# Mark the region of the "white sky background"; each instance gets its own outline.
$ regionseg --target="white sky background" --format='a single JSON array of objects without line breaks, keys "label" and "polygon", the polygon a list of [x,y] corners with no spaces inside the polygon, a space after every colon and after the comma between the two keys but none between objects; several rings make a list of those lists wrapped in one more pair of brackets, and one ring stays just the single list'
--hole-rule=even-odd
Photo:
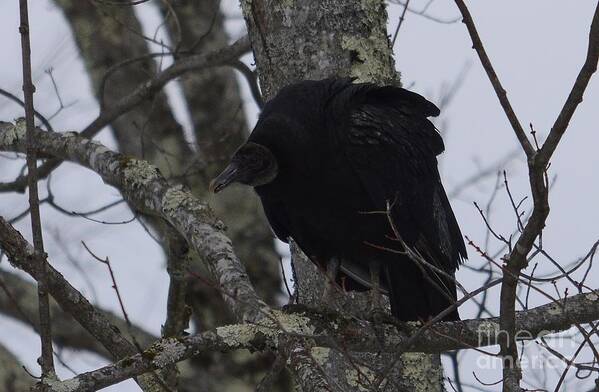
[{"label": "white sky background", "polygon": [[[488,53],[523,125],[533,124],[542,141],[556,117],[584,60],[590,23],[595,4],[592,0],[565,2],[538,0],[521,1],[505,0],[492,2],[470,2],[470,8]],[[397,68],[402,72],[404,85],[437,102],[443,87],[453,82],[465,66],[470,65],[464,82],[438,123],[445,134],[446,151],[442,159],[442,175],[448,191],[482,167],[490,165],[517,147],[516,139],[471,45],[463,23],[440,24],[408,12],[395,48]],[[118,304],[105,267],[92,260],[79,244],[82,239],[99,255],[110,257],[130,318],[157,335],[164,319],[168,281],[161,250],[137,223],[122,225],[104,225],[64,216],[45,206],[41,210],[46,247],[53,265],[95,303],[119,313]],[[545,248],[564,266],[585,253],[599,237],[599,221],[597,168],[599,80],[596,74],[552,162],[550,175],[558,175],[550,196],[551,212],[544,235]],[[98,115],[98,109],[75,45],[59,10],[46,0],[30,1],[30,12],[36,109],[49,116],[59,107],[46,70],[52,68],[64,102],[71,105],[53,118],[52,123],[56,130],[81,130]],[[120,195],[91,172],[71,164],[63,164],[51,178],[57,203],[69,210],[87,211],[119,199]],[[1,1],[0,6],[0,49],[4,59],[0,68],[0,87],[21,96],[20,40],[18,33],[18,9],[16,1]],[[491,176],[478,186],[466,188],[452,203],[464,234],[484,246],[486,230],[472,202],[485,206],[493,191],[496,176]],[[39,341],[33,331],[14,321],[0,316],[0,342],[17,354],[32,372],[38,373]],[[499,390],[499,386],[481,386],[472,376],[473,370],[483,382],[497,382],[502,376],[498,364],[491,370],[480,369],[480,355],[468,351],[461,356],[461,375],[464,381],[490,391]],[[516,225],[505,190],[500,190],[493,205],[492,222],[497,231],[508,235]],[[510,181],[510,187],[516,199],[529,194],[524,155],[519,152],[518,158],[505,165]],[[104,364],[97,356],[65,350],[63,357],[78,373]],[[10,218],[26,208],[26,195],[0,194],[0,215]],[[237,2],[227,0],[222,6],[231,19],[228,25],[234,38],[244,33]],[[460,14],[452,1],[436,0],[427,13],[445,19],[454,19]],[[10,181],[16,176],[23,162],[0,158],[0,181]],[[0,97],[0,120],[9,121],[24,114],[19,107]],[[480,286],[481,277],[462,267],[457,277],[469,291]],[[132,215],[123,204],[97,217],[106,221],[123,221]],[[188,127],[186,110],[176,96],[176,84],[168,85],[179,120]],[[151,32],[157,23],[156,15],[148,4],[137,8]],[[403,7],[391,4],[389,32],[394,30]],[[535,388],[545,372],[525,370],[525,377]],[[243,83],[250,121],[255,122],[257,111]],[[112,391],[134,391],[138,389],[132,381],[106,389]],[[480,266],[484,261],[469,247],[469,266]],[[112,148],[116,145],[106,129],[97,138]],[[462,318],[473,317],[476,306],[467,305],[461,309]],[[29,221],[23,220],[17,226],[26,237],[30,237]],[[550,387],[560,375],[560,371],[546,370]],[[542,296],[531,294],[531,306],[547,302]],[[548,262],[542,260],[536,272],[553,271]],[[492,307],[497,314],[498,290],[492,290]],[[599,287],[597,272],[591,271],[590,286]],[[86,271],[84,277],[69,259],[68,253]],[[577,384],[576,390],[589,390],[592,384],[588,381]],[[413,9],[419,9],[428,1],[412,0]],[[45,182],[39,187],[42,197],[46,195]],[[61,377],[73,376],[67,370],[61,369]],[[4,259],[0,268],[11,268]],[[553,295],[552,286],[543,286]]]}]

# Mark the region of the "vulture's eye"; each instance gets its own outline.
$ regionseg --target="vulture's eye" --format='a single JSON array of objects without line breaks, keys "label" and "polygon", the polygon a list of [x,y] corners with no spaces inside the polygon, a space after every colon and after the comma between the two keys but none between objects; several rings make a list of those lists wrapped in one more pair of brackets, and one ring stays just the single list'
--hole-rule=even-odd
[{"label": "vulture's eye", "polygon": [[264,157],[261,157],[255,162],[254,163],[257,171],[262,171],[268,169],[270,165],[269,162],[269,160]]}]

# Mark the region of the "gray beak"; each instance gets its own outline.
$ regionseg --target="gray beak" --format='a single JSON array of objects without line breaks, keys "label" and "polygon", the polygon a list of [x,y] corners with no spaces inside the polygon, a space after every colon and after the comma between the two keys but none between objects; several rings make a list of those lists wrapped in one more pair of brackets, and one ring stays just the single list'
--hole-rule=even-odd
[{"label": "gray beak", "polygon": [[236,181],[239,175],[239,170],[238,165],[232,162],[214,179],[210,182],[209,190],[214,193],[218,193],[230,184]]}]

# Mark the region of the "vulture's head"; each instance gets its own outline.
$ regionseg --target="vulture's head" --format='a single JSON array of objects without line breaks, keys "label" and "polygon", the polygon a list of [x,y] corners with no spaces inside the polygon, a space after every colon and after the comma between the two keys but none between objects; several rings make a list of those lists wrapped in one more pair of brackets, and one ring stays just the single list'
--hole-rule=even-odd
[{"label": "vulture's head", "polygon": [[248,142],[241,146],[233,156],[229,164],[210,184],[210,190],[216,194],[232,183],[239,183],[251,186],[258,186],[267,184],[273,180],[278,175],[278,163],[273,153],[266,146],[253,142]]},{"label": "vulture's head", "polygon": [[241,146],[233,156],[229,165],[211,182],[210,189],[216,193],[235,182],[256,187],[268,184],[277,177],[294,170],[302,170],[310,165],[318,165],[315,152],[321,144],[320,139],[326,134],[323,129],[325,122],[323,109],[330,98],[338,91],[351,85],[351,79],[327,79],[320,81],[303,81],[285,87],[271,100],[267,102],[254,129],[245,144]]}]

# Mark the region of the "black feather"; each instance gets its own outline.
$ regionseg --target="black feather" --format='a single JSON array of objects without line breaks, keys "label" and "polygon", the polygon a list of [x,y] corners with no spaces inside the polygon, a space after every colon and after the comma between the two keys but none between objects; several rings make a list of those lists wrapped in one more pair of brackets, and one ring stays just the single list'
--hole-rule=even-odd
[{"label": "black feather", "polygon": [[[439,109],[420,95],[398,87],[354,84],[348,79],[328,79],[320,81],[304,81],[285,88],[267,104],[248,141],[266,146],[278,160],[278,176],[270,183],[256,187],[268,219],[276,235],[285,241],[291,236],[314,262],[321,264],[332,257],[338,257],[350,272],[363,276],[372,260],[381,261],[384,269],[383,284],[390,294],[393,315],[402,320],[426,319],[447,308],[456,298],[456,288],[452,278],[459,265],[467,256],[461,233],[440,180],[436,156],[445,150],[442,138],[427,117],[439,115]],[[406,244],[421,253],[430,264],[445,272],[446,276],[416,263],[408,257],[382,249],[402,250],[384,213],[387,203],[391,203],[391,215],[394,226]],[[365,289],[364,285],[348,276],[344,276],[347,286],[356,289]],[[455,310],[445,319],[457,319],[459,314]]]}]

